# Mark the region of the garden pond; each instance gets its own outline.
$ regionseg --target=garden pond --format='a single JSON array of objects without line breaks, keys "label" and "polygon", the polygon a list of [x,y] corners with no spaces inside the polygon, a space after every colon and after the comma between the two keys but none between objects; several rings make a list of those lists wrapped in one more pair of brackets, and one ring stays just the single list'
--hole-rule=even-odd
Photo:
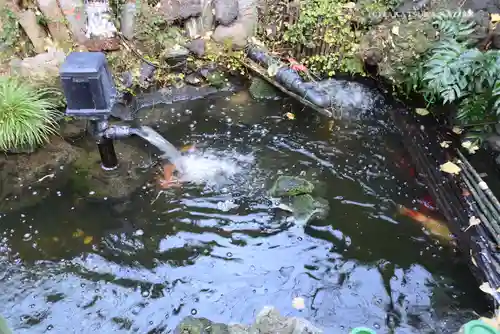
[{"label": "garden pond", "polygon": [[[350,92],[338,97],[340,102],[350,99],[366,117],[357,120],[327,121],[287,100],[252,101],[244,92],[231,96],[218,96],[139,111],[143,121],[156,117],[156,130],[178,147],[194,144],[194,149],[185,153],[190,177],[179,187],[164,189],[158,186],[159,168],[153,164],[157,150],[135,137],[124,140],[148,157],[134,167],[121,158],[124,167],[138,169],[143,181],[133,192],[120,199],[109,198],[83,185],[85,172],[69,164],[60,168],[44,186],[49,195],[42,200],[21,208],[4,203],[0,218],[0,312],[16,333],[170,333],[185,316],[201,316],[219,322],[251,323],[262,306],[273,305],[284,315],[304,317],[328,333],[345,333],[357,326],[371,327],[382,333],[452,333],[487,307],[477,284],[452,244],[424,232],[418,222],[397,212],[399,206],[420,208],[418,200],[427,197],[426,191],[415,177],[415,172],[387,113],[391,106],[373,92],[361,90],[358,101]],[[267,191],[279,175],[299,176],[314,182],[318,192],[330,207],[327,215],[304,224],[291,219],[289,212],[275,207]],[[97,149],[90,139],[81,139],[76,145],[92,151]],[[34,197],[40,192],[36,185],[25,185]],[[291,302],[298,297],[305,301],[303,309]],[[22,197],[8,200],[20,202],[30,200]]]}]

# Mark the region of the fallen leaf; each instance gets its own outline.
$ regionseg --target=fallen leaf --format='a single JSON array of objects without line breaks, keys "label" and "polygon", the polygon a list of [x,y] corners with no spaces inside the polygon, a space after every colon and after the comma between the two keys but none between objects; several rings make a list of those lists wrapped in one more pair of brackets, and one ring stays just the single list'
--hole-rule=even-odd
[{"label": "fallen leaf", "polygon": [[444,141],[440,143],[440,146],[444,148],[448,148],[449,146],[450,143],[451,145],[451,141]]},{"label": "fallen leaf", "polygon": [[460,128],[455,126],[455,127],[452,128],[452,132],[454,132],[456,134],[461,134],[463,131],[464,130]]},{"label": "fallen leaf", "polygon": [[399,36],[399,26],[396,25],[392,27],[391,32],[393,34]]},{"label": "fallen leaf", "polygon": [[93,241],[93,237],[91,236],[85,236],[84,240],[84,244],[86,244],[86,245],[91,243]]},{"label": "fallen leaf", "polygon": [[469,221],[469,225],[464,231],[464,232],[468,230],[468,229],[472,227],[480,224],[481,222],[481,220],[474,216],[473,216],[471,217],[470,217]]},{"label": "fallen leaf", "polygon": [[268,67],[267,72],[267,73],[270,77],[274,77],[277,73],[279,69],[279,65],[277,64],[272,64]]},{"label": "fallen leaf", "polygon": [[429,114],[429,111],[427,109],[423,108],[416,108],[415,110],[418,115],[424,116]]},{"label": "fallen leaf", "polygon": [[491,19],[490,21],[493,23],[495,23],[500,22],[500,14],[496,13],[492,13],[491,15],[490,13]]},{"label": "fallen leaf", "polygon": [[473,256],[472,251],[473,250],[470,250],[471,262],[472,262],[474,266],[478,267],[476,262]]},{"label": "fallen leaf", "polygon": [[76,237],[74,238],[80,237],[84,235],[84,232],[80,229],[76,229],[75,233],[74,231],[73,233],[73,237]]},{"label": "fallen leaf", "polygon": [[305,308],[305,302],[304,298],[300,297],[297,297],[292,300],[292,306],[296,309],[301,310]]},{"label": "fallen leaf", "polygon": [[447,173],[457,175],[462,170],[457,165],[449,161],[440,166],[440,170]]},{"label": "fallen leaf", "polygon": [[470,154],[474,154],[479,148],[476,141],[472,142],[474,141],[466,140],[468,141],[464,141],[461,145],[463,148],[467,149],[467,150]]},{"label": "fallen leaf", "polygon": [[293,120],[295,119],[295,115],[293,113],[289,112],[288,111],[285,115],[288,119]]},{"label": "fallen leaf", "polygon": [[500,288],[498,288],[495,290],[490,286],[488,282],[484,282],[479,286],[480,290],[484,292],[493,296],[497,293],[499,293],[500,292]]}]

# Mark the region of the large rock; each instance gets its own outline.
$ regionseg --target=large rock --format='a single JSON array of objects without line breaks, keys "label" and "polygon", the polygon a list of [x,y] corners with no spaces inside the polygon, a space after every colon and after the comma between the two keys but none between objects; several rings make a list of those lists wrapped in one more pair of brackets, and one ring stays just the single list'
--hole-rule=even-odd
[{"label": "large rock", "polygon": [[54,48],[51,48],[46,52],[33,57],[29,57],[22,59],[13,59],[10,64],[12,73],[22,76],[28,77],[31,79],[39,80],[51,79],[59,76],[59,67],[64,61],[66,56],[65,52]]},{"label": "large rock", "polygon": [[298,177],[288,176],[279,176],[278,178],[269,192],[271,197],[295,196],[305,194],[310,194],[314,189],[314,185],[310,182],[304,179]]},{"label": "large rock", "polygon": [[237,19],[231,24],[227,26],[223,25],[218,25],[212,36],[213,40],[219,43],[230,43],[233,49],[240,49],[246,46],[250,37],[254,35],[258,19],[257,5],[259,1],[255,0],[238,0],[238,12]]},{"label": "large rock", "polygon": [[197,318],[190,316],[184,318],[180,324],[174,329],[174,334],[323,334],[323,331],[304,319],[296,317],[282,317],[274,307],[265,306],[258,314],[254,323],[250,326],[239,324],[232,324],[228,326],[224,324],[214,323],[205,318]]},{"label": "large rock", "polygon": [[249,333],[269,333],[292,334],[323,334],[322,330],[316,327],[308,321],[302,318],[294,317],[283,317],[274,307],[266,306],[259,313],[256,318],[256,320],[249,330]]},{"label": "large rock", "polygon": [[193,16],[199,16],[202,12],[203,9],[201,0],[161,0],[159,5],[160,10],[164,15],[167,21],[173,22],[179,20],[183,20]]},{"label": "large rock", "polygon": [[237,19],[238,15],[238,0],[215,0],[214,6],[215,12],[215,18],[218,23],[225,25],[229,25]]},{"label": "large rock", "polygon": [[368,31],[362,38],[360,43],[359,52],[360,57],[367,65],[374,66],[378,66],[379,74],[384,77],[396,81],[400,80],[398,79],[399,69],[414,62],[418,56],[427,50],[435,39],[436,31],[433,27],[430,21],[430,16],[423,16],[418,20],[401,23],[396,20],[379,24]]}]

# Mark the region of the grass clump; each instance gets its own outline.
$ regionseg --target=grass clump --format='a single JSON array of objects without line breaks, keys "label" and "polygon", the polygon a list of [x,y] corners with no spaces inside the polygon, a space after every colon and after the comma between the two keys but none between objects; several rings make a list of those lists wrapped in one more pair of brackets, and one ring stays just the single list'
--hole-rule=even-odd
[{"label": "grass clump", "polygon": [[50,136],[57,133],[59,111],[57,109],[57,105],[51,96],[51,89],[36,89],[22,81],[16,77],[0,77],[0,150],[10,152],[18,150],[38,148],[49,141]]}]

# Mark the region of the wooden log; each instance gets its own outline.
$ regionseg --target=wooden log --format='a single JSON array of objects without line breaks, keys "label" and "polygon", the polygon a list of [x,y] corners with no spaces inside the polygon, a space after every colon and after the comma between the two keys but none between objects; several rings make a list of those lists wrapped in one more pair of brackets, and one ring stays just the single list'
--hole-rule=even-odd
[{"label": "wooden log", "polygon": [[38,7],[48,21],[47,24],[48,29],[52,37],[57,44],[65,48],[69,48],[71,45],[71,37],[66,26],[65,21],[66,21],[57,1],[58,0],[36,0]]},{"label": "wooden log", "polygon": [[42,26],[39,25],[36,15],[31,9],[25,10],[20,9],[17,5],[13,5],[15,6],[11,6],[11,10],[13,11],[21,26],[30,40],[34,47],[35,52],[39,54],[45,52],[46,42],[48,36]]}]

